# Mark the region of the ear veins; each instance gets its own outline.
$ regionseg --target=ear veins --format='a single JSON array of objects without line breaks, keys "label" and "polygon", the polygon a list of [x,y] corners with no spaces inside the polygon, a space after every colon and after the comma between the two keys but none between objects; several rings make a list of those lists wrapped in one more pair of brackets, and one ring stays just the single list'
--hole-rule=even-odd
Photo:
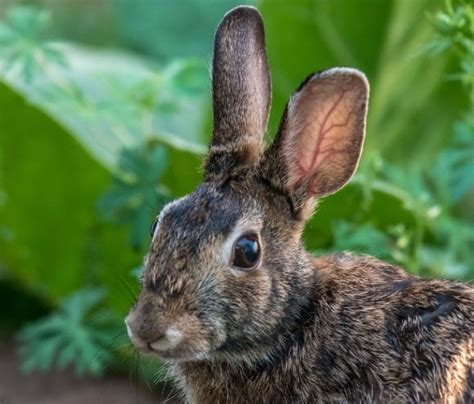
[{"label": "ear veins", "polygon": [[347,91],[343,91],[339,97],[332,106],[324,118],[322,123],[320,129],[317,142],[316,147],[313,153],[311,162],[308,168],[308,172],[312,168],[313,168],[318,157],[319,156],[320,148],[325,136],[331,129],[335,125],[331,125],[327,130],[324,130],[327,121],[330,117],[338,105],[341,101],[346,92]]},{"label": "ear veins", "polygon": [[[325,115],[321,124],[317,138],[316,144],[314,150],[311,154],[311,159],[307,167],[304,167],[302,159],[298,159],[297,163],[299,171],[299,177],[292,187],[293,189],[299,187],[306,177],[310,174],[315,174],[319,166],[323,156],[331,152],[338,153],[342,152],[345,149],[339,150],[334,147],[334,146],[338,139],[336,138],[328,145],[329,147],[322,149],[323,142],[328,134],[334,129],[337,128],[346,127],[349,123],[351,117],[354,113],[353,109],[348,113],[344,122],[340,123],[332,123],[326,129],[326,125],[334,113],[346,94],[347,94],[347,90],[342,90],[339,86],[335,86],[342,91],[336,100]],[[305,146],[300,143],[300,148]],[[302,154],[304,155],[304,150],[302,150]],[[307,123],[306,127],[310,125]],[[304,127],[303,131],[307,129]]]},{"label": "ear veins", "polygon": [[[327,148],[316,151],[317,155],[313,156],[314,167],[313,172],[314,174],[321,163],[321,159],[318,159],[318,157],[321,157],[328,153],[328,152],[341,153],[347,150],[347,147],[338,149],[334,147],[336,143],[337,139],[334,139],[328,146]],[[347,116],[346,120],[342,123],[337,124],[333,124],[325,131],[321,135],[321,137],[325,137],[326,133],[335,128],[346,127],[349,123],[351,117],[354,113],[353,109]],[[317,141],[320,142],[322,141]]]}]

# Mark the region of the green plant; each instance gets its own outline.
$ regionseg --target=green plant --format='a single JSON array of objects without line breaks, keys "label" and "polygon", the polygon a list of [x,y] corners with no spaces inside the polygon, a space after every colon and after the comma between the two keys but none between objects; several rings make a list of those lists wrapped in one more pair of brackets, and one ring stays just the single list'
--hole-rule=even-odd
[{"label": "green plant", "polygon": [[454,135],[452,140],[446,149],[441,152],[433,168],[431,180],[435,188],[436,194],[444,206],[454,206],[462,201],[474,188],[474,158],[474,116],[471,120],[459,121],[454,124]]},{"label": "green plant", "polygon": [[102,374],[105,366],[110,359],[114,347],[110,345],[118,333],[118,321],[111,316],[109,311],[103,309],[104,293],[101,289],[85,289],[74,294],[60,303],[57,311],[24,327],[19,334],[20,346],[19,350],[22,363],[22,370],[26,372],[37,370],[47,371],[55,367],[62,369],[69,365],[74,365],[76,373],[80,375],[89,374],[97,376]]},{"label": "green plant", "polygon": [[335,221],[333,224],[333,232],[334,236],[333,247],[334,251],[356,251],[359,253],[363,253],[372,255],[376,255],[383,259],[390,258],[390,241],[388,237],[374,226],[367,223],[361,225],[354,223],[350,223],[346,221]]},{"label": "green plant", "polygon": [[41,10],[31,6],[18,6],[8,10],[5,23],[0,23],[0,52],[2,52],[1,67],[7,73],[15,69],[19,69],[19,75],[26,83],[31,83],[43,68],[45,63],[54,64],[60,66],[66,66],[66,61],[62,53],[57,49],[53,43],[44,39],[44,32],[48,26],[50,21],[50,14],[45,10]]},{"label": "green plant", "polygon": [[124,150],[119,161],[119,167],[123,175],[115,177],[110,188],[101,198],[98,203],[100,214],[106,219],[112,219],[116,222],[130,224],[130,244],[137,249],[143,248],[145,244],[149,239],[149,227],[153,217],[169,199],[169,190],[160,183],[162,175],[167,165],[167,158],[165,149],[160,146],[155,146],[148,149],[143,146],[133,150]]},{"label": "green plant", "polygon": [[434,55],[448,51],[456,53],[458,60],[458,70],[455,74],[450,74],[449,78],[460,80],[468,89],[471,99],[471,103],[474,103],[474,63],[472,62],[474,59],[474,7],[471,2],[462,0],[455,1],[449,0],[445,0],[445,8],[429,15],[431,21],[435,28],[436,32],[435,38],[425,46],[424,50]]}]

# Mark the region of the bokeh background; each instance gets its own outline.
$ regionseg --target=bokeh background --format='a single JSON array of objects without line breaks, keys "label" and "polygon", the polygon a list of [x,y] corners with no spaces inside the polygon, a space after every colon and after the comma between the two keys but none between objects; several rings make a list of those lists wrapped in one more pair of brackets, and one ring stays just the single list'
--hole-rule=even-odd
[{"label": "bokeh background", "polygon": [[[162,365],[138,358],[130,347],[123,329],[123,319],[136,295],[141,262],[148,245],[150,223],[167,201],[192,191],[201,179],[201,166],[211,131],[210,66],[214,29],[225,12],[243,1],[225,0],[0,0],[0,348],[0,353],[26,374],[45,372],[42,380],[60,369],[82,378],[110,378],[122,374],[133,374],[132,387],[148,380],[152,390],[166,378]],[[268,57],[274,86],[269,138],[274,135],[287,98],[310,72],[334,66],[351,66],[365,71],[372,86],[366,144],[359,172],[347,188],[321,202],[305,233],[306,248],[318,254],[336,250],[352,250],[377,256],[419,275],[471,281],[474,277],[474,7],[469,0],[266,0],[245,2],[259,7],[265,19]]]}]

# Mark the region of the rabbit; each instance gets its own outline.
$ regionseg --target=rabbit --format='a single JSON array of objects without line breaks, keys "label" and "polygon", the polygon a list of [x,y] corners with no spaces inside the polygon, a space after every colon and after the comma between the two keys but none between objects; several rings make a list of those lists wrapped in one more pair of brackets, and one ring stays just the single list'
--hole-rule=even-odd
[{"label": "rabbit", "polygon": [[202,183],[190,194],[167,205],[153,223],[150,249],[144,260],[140,294],[125,321],[129,337],[139,351],[159,357],[168,364],[185,401],[192,403],[440,402],[474,402],[474,288],[466,284],[440,280],[424,280],[370,256],[359,256],[346,252],[316,258],[305,251],[300,235],[319,198],[336,192],[348,182],[357,168],[364,140],[369,88],[365,74],[351,68],[333,68],[310,75],[293,95],[287,105],[276,137],[271,145],[263,147],[271,101],[271,84],[265,49],[263,21],[257,9],[243,5],[226,13],[216,32],[212,67],[213,131]]}]

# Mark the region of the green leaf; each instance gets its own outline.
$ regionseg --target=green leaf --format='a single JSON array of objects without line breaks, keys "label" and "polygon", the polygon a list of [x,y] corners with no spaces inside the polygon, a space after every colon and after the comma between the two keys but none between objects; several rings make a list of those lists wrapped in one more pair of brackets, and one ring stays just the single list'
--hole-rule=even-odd
[{"label": "green leaf", "polygon": [[104,292],[99,289],[85,289],[62,301],[57,311],[26,326],[18,335],[21,344],[19,350],[23,371],[30,372],[36,369],[44,371],[50,370],[55,366],[62,368],[73,362],[77,375],[89,374],[100,377],[106,363],[110,358],[110,342],[117,330],[118,324],[115,319],[107,312],[102,311],[100,322],[95,315],[99,307],[103,304]]},{"label": "green leaf", "polygon": [[376,256],[382,259],[387,259],[391,258],[390,252],[391,248],[391,244],[389,238],[382,232],[369,224],[365,224],[349,223],[345,221],[335,221],[333,225],[334,242],[332,247],[336,251],[344,251],[346,250],[355,251]]},{"label": "green leaf", "polygon": [[0,84],[0,110],[8,112],[0,114],[0,188],[5,197],[0,206],[0,224],[8,230],[9,237],[0,237],[0,267],[14,280],[50,304],[81,287],[87,282],[103,285],[109,292],[110,303],[115,310],[125,312],[131,300],[124,299],[128,294],[118,280],[120,275],[128,276],[129,268],[140,262],[142,256],[127,249],[127,235],[124,229],[118,229],[115,225],[105,223],[97,217],[96,202],[108,184],[109,173],[86,153],[69,134],[46,115],[4,86]]},{"label": "green leaf", "polygon": [[450,205],[456,204],[469,193],[474,192],[474,122],[460,121],[455,124],[454,129],[454,137],[451,145],[446,149],[442,151],[433,168],[432,179],[441,197]]},{"label": "green leaf", "polygon": [[170,76],[171,91],[177,93],[186,94],[192,96],[199,96],[209,89],[209,75],[207,67],[203,60],[184,60],[186,61],[179,60],[174,62],[169,65],[165,74]]},{"label": "green leaf", "polygon": [[146,245],[149,239],[149,227],[152,220],[169,198],[167,190],[160,186],[162,176],[167,166],[167,154],[162,146],[153,146],[150,150],[143,146],[141,148],[123,151],[119,164],[122,176],[114,178],[112,186],[98,202],[99,211],[104,218],[113,220],[118,223],[123,223],[131,225],[130,242],[133,247],[138,249]]},{"label": "green leaf", "polygon": [[[162,67],[122,52],[102,52],[73,45],[62,44],[58,49],[68,62],[68,69],[59,69],[48,62],[32,83],[26,85],[20,77],[13,74],[4,75],[5,82],[61,124],[97,160],[113,173],[117,173],[120,154],[123,149],[137,147],[145,141],[157,141],[190,154],[203,154],[208,135],[204,131],[207,120],[209,100],[203,65],[195,62],[177,61],[167,66]],[[28,73],[34,65],[24,62]],[[182,79],[184,85],[176,85]]]},{"label": "green leaf", "polygon": [[42,35],[50,20],[50,16],[48,12],[31,6],[17,6],[9,9],[7,13],[7,22],[10,26],[12,30],[24,37],[34,39]]},{"label": "green leaf", "polygon": [[0,23],[0,50],[3,53],[3,57],[0,61],[0,67],[7,74],[16,68],[19,70],[19,78],[23,80],[28,84],[31,84],[34,78],[44,70],[44,63],[64,67],[66,64],[66,59],[59,50],[55,48],[54,44],[48,42],[43,39],[43,34],[50,21],[50,15],[47,11],[38,9],[30,6],[19,6],[8,9],[6,23]]}]

